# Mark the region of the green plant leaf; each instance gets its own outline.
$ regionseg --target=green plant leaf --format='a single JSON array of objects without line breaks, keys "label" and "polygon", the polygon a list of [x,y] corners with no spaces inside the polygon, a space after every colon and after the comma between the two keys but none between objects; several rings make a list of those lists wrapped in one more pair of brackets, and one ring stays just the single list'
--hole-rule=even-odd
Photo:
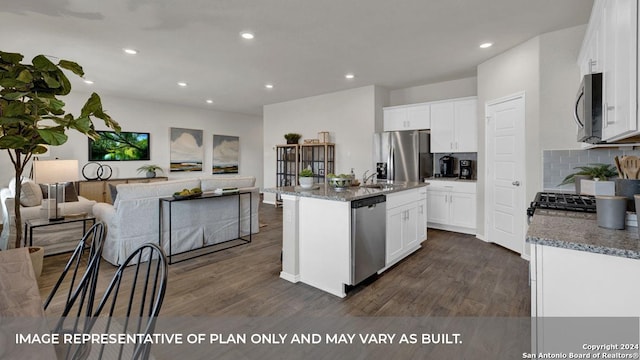
[{"label": "green plant leaf", "polygon": [[6,117],[13,117],[24,116],[26,112],[26,104],[20,101],[10,101],[7,106],[3,109],[3,116]]},{"label": "green plant leaf", "polygon": [[89,117],[80,117],[80,118],[73,120],[72,123],[71,127],[76,129],[85,134],[89,132],[92,128],[92,123]]},{"label": "green plant leaf", "polygon": [[75,74],[81,77],[84,76],[84,72],[82,67],[78,64],[74,62],[66,60],[60,60],[58,64],[61,68],[72,71]]},{"label": "green plant leaf", "polygon": [[14,53],[4,52],[0,51],[0,59],[4,62],[11,64],[19,64],[21,60],[25,57],[24,56],[18,53]]},{"label": "green plant leaf", "polygon": [[55,78],[51,77],[48,73],[43,73],[43,78],[48,86],[51,88],[55,89],[60,88],[60,82],[58,82]]},{"label": "green plant leaf", "polygon": [[23,120],[17,117],[0,117],[0,126],[4,127],[5,126],[13,126],[18,124]]},{"label": "green plant leaf", "polygon": [[13,135],[8,135],[0,137],[0,149],[21,149],[25,147],[29,144],[29,140],[23,136]]},{"label": "green plant leaf", "polygon": [[58,69],[57,66],[43,55],[39,55],[35,57],[34,57],[32,61],[32,63],[37,70],[44,71],[55,71]]},{"label": "green plant leaf", "polygon": [[25,69],[26,70],[21,71],[17,77],[16,79],[21,82],[25,83],[29,83],[33,81],[33,76],[29,70]]},{"label": "green plant leaf", "polygon": [[55,146],[62,145],[67,141],[68,137],[64,132],[64,129],[59,127],[50,128],[40,129],[37,130],[38,133],[46,143]]},{"label": "green plant leaf", "polygon": [[8,93],[2,96],[5,99],[11,101],[17,100],[30,93],[26,92],[11,92],[13,93]]},{"label": "green plant leaf", "polygon": [[48,149],[40,144],[36,146],[32,151],[33,154],[36,155],[42,154],[47,152]]}]

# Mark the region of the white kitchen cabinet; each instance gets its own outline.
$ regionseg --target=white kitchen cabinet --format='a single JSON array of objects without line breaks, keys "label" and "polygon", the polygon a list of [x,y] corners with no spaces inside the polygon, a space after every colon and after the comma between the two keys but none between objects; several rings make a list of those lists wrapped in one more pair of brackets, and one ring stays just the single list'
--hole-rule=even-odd
[{"label": "white kitchen cabinet", "polygon": [[427,218],[428,227],[471,234],[476,234],[476,182],[447,181],[431,180],[427,190],[428,194],[427,207]]},{"label": "white kitchen cabinet", "polygon": [[636,108],[637,96],[636,92],[637,76],[637,0],[616,0],[614,1],[605,1],[603,19],[604,38],[603,67],[603,140],[611,140],[638,133],[638,122]]},{"label": "white kitchen cabinet", "polygon": [[474,97],[440,102],[431,104],[431,153],[437,153],[466,152],[477,152],[477,99]]},{"label": "white kitchen cabinet", "polygon": [[603,141],[614,142],[640,134],[636,105],[638,101],[637,85],[638,81],[638,7],[637,0],[595,0],[589,24],[578,59],[581,75],[603,72],[603,114],[602,121]]},{"label": "white kitchen cabinet", "polygon": [[[417,238],[421,242],[427,239],[427,191],[425,187],[418,189],[419,196],[417,204],[417,225],[418,223],[417,231],[418,229]],[[419,226],[421,224],[424,226]]]},{"label": "white kitchen cabinet", "polygon": [[414,189],[397,193],[391,193],[386,195],[387,199],[386,242],[386,267],[391,266],[419,248],[421,243],[426,237],[426,223],[424,220],[424,204],[426,193],[420,189]]},{"label": "white kitchen cabinet", "polygon": [[537,304],[532,309],[532,317],[640,317],[640,308],[635,301],[629,299],[640,299],[640,287],[632,285],[640,275],[640,260],[623,257],[555,247],[536,244],[531,247],[531,300]]},{"label": "white kitchen cabinet", "polygon": [[430,105],[426,103],[422,104],[415,104],[399,106],[389,107],[383,109],[384,121],[384,131],[392,131],[415,130],[429,129],[431,124],[430,115]]}]

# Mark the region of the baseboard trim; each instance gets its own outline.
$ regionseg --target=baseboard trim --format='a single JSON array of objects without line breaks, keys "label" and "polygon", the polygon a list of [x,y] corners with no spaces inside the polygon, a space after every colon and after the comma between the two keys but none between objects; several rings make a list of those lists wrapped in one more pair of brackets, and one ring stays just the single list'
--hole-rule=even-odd
[{"label": "baseboard trim", "polygon": [[281,271],[280,275],[280,279],[281,278],[290,282],[295,283],[299,282],[300,280],[300,276],[298,275],[294,275]]},{"label": "baseboard trim", "polygon": [[476,234],[476,229],[462,227],[456,226],[448,225],[433,223],[427,223],[427,228],[439,229],[440,230],[451,231],[456,232],[473,235],[475,236]]},{"label": "baseboard trim", "polygon": [[485,237],[484,234],[476,234],[476,238],[485,242],[488,242]]}]

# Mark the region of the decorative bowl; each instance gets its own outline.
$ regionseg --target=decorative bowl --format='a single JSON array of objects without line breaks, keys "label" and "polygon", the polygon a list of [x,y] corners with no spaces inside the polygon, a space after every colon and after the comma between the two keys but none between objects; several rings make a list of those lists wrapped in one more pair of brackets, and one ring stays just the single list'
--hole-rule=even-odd
[{"label": "decorative bowl", "polygon": [[329,178],[329,185],[337,189],[341,189],[346,188],[351,186],[351,183],[352,179],[350,178],[336,177],[331,177],[333,178]]}]

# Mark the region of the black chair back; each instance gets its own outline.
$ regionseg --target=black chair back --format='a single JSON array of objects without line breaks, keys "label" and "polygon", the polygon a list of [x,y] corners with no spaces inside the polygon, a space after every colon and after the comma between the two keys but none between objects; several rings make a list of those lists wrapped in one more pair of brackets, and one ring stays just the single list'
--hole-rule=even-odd
[{"label": "black chair back", "polygon": [[[143,245],[133,252],[117,270],[108,286],[93,315],[87,322],[85,333],[117,333],[152,334],[155,328],[156,319],[160,311],[166,290],[168,269],[167,264],[167,259],[163,250],[155,244],[149,243]],[[101,345],[97,354],[98,358],[116,358],[147,359],[150,351],[150,344],[135,344],[134,346],[120,345]],[[101,316],[108,311],[108,317]],[[93,349],[90,354],[96,354]]]}]

